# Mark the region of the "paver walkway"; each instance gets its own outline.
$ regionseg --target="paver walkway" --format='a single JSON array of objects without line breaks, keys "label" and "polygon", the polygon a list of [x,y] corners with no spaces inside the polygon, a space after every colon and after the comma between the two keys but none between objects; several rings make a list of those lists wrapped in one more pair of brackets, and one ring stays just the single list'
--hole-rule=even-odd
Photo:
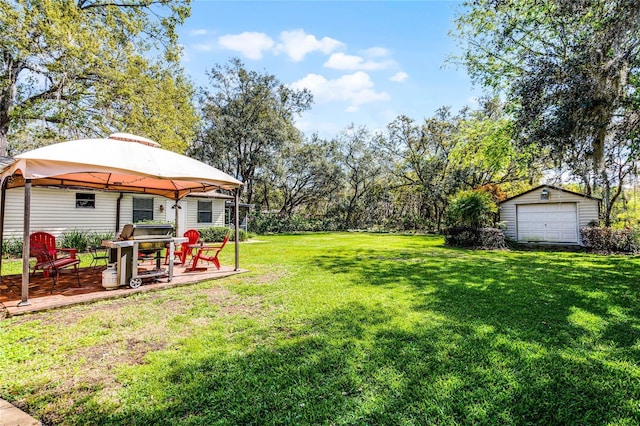
[{"label": "paver walkway", "polygon": [[24,426],[41,425],[41,422],[37,421],[32,417],[8,402],[4,400],[0,399],[0,426]]},{"label": "paver walkway", "polygon": [[102,268],[82,268],[79,272],[80,288],[73,272],[65,271],[51,294],[52,279],[44,276],[40,273],[35,274],[30,280],[29,306],[19,307],[21,286],[21,275],[2,276],[0,283],[0,303],[11,316],[77,304],[89,303],[94,301],[124,297],[138,293],[158,290],[191,284],[212,279],[217,279],[244,272],[247,270],[236,270],[230,266],[222,266],[218,271],[214,266],[191,271],[180,265],[174,268],[173,280],[168,283],[166,278],[161,278],[157,281],[146,283],[134,290],[125,285],[113,290],[106,290],[102,285]]}]

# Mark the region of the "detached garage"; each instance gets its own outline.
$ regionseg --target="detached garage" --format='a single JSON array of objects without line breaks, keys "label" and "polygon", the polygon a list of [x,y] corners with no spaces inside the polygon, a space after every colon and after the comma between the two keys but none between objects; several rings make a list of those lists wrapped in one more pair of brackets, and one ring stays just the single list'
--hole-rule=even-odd
[{"label": "detached garage", "polygon": [[500,203],[500,220],[506,223],[505,237],[524,243],[545,243],[580,244],[580,234],[579,229],[599,219],[599,199],[548,185],[542,185],[506,200]]}]

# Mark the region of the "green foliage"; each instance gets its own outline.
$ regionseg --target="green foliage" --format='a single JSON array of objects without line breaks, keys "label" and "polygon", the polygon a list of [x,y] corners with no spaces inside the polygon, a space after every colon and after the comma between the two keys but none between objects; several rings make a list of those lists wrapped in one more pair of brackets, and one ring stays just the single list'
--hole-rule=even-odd
[{"label": "green foliage", "polygon": [[515,1],[480,0],[465,2],[463,12],[457,19],[457,30],[453,33],[461,43],[465,54],[459,60],[464,64],[474,80],[499,93],[505,98],[515,119],[513,127],[520,142],[545,149],[539,152],[539,156],[550,155],[555,166],[564,174],[568,171],[587,188],[587,194],[601,196],[603,200],[605,224],[610,225],[613,207],[627,179],[634,171],[638,156],[637,136],[640,132],[639,109],[637,85],[640,72],[640,48],[637,41],[640,37],[640,2],[616,0],[573,1],[569,0]]},{"label": "green foliage", "polygon": [[81,252],[85,252],[91,246],[100,246],[103,240],[111,240],[114,238],[113,233],[98,233],[90,231],[80,230],[75,229],[73,230],[69,230],[64,232],[61,237],[56,240],[57,247],[74,248]]},{"label": "green foliage", "polygon": [[[200,229],[200,239],[206,242],[220,242],[224,240],[225,235],[228,235],[230,241],[235,241],[235,230],[225,227],[210,227],[208,228]],[[243,229],[239,229],[239,241],[245,241],[249,238],[249,234],[245,231]]]},{"label": "green foliage", "polygon": [[489,193],[482,191],[462,191],[453,198],[448,207],[447,212],[447,222],[449,226],[480,228],[492,225],[495,219],[495,215],[498,211],[495,203],[492,199]]},{"label": "green foliage", "polygon": [[243,182],[244,199],[249,203],[253,202],[254,189],[260,169],[271,166],[271,160],[278,157],[280,151],[286,143],[298,141],[301,135],[294,125],[294,118],[311,107],[312,95],[307,89],[297,90],[279,82],[275,76],[247,70],[242,62],[237,58],[232,58],[227,65],[216,65],[209,73],[211,88],[205,92],[202,102],[204,129],[202,136],[190,149],[190,154],[199,159],[231,173]]},{"label": "green foliage", "polygon": [[195,115],[192,103],[193,90],[178,66],[180,48],[177,42],[176,28],[190,15],[189,0],[135,0],[123,2],[75,1],[70,0],[52,1],[17,0],[0,2],[0,70],[0,154],[7,155],[7,136],[12,136],[11,152],[21,152],[34,140],[41,145],[69,137],[104,135],[116,130],[136,132],[155,139],[167,148],[183,151],[194,134]]},{"label": "green foliage", "polygon": [[23,238],[9,238],[3,239],[2,246],[2,252],[4,258],[13,257],[18,257],[22,256],[23,246]]},{"label": "green foliage", "polygon": [[284,233],[297,232],[307,232],[330,231],[341,230],[345,229],[343,223],[337,218],[324,217],[318,218],[306,217],[298,214],[294,214],[287,217],[273,213],[266,213],[256,212],[251,215],[250,221],[252,230],[258,234]]}]

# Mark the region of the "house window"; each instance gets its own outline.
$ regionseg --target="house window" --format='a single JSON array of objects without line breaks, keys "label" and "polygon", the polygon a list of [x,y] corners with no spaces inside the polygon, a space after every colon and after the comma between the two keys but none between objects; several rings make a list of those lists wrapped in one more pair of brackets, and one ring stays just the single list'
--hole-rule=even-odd
[{"label": "house window", "polygon": [[141,198],[133,197],[133,222],[136,223],[142,221],[153,220],[153,198]]},{"label": "house window", "polygon": [[76,193],[76,208],[95,208],[95,194],[87,193]]},{"label": "house window", "polygon": [[212,201],[198,201],[198,223],[212,223]]}]

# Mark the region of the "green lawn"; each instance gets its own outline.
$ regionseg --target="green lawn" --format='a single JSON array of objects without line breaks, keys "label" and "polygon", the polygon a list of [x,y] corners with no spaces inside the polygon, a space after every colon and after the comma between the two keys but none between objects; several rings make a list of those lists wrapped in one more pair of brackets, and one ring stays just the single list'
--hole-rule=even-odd
[{"label": "green lawn", "polygon": [[[229,279],[0,321],[0,397],[13,402],[47,423],[78,424],[191,424],[195,425],[270,424],[376,424],[399,425],[452,424],[640,424],[640,258],[534,251],[489,252],[448,249],[439,237],[345,234],[264,237],[241,246],[241,266],[252,271]],[[224,252],[223,262],[232,263],[232,249]]]}]

